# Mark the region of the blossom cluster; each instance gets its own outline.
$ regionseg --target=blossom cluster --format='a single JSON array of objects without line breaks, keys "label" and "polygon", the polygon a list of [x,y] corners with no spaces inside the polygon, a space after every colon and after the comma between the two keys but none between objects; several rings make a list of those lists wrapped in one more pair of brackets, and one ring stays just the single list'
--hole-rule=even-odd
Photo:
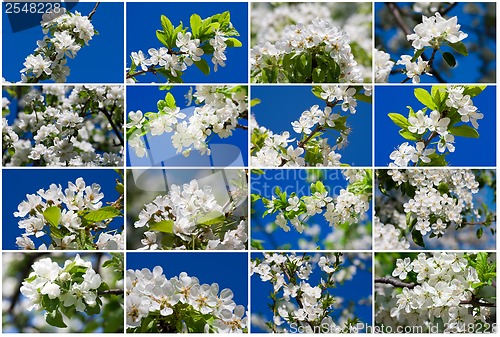
[{"label": "blossom cluster", "polygon": [[374,49],[373,52],[375,71],[375,83],[386,83],[394,65],[394,62],[390,58],[390,54],[380,50]]},{"label": "blossom cluster", "polygon": [[484,114],[478,112],[478,108],[474,105],[470,95],[464,95],[465,86],[450,86],[446,88],[448,95],[447,99],[445,102],[447,107],[457,109],[457,110],[461,117],[461,122],[470,122],[476,130],[479,126],[477,120],[483,119]]},{"label": "blossom cluster", "polygon": [[92,263],[88,261],[84,261],[78,254],[73,260],[66,260],[62,268],[58,263],[53,261],[48,257],[37,260],[32,266],[33,271],[29,275],[27,279],[23,281],[20,291],[29,300],[28,310],[40,310],[54,311],[46,305],[52,300],[56,300],[60,306],[69,309],[73,308],[79,312],[84,312],[90,307],[100,306],[100,301],[97,289],[101,286],[102,282],[101,276],[92,267]]},{"label": "blossom cluster", "polygon": [[[74,182],[68,182],[68,187],[63,190],[61,185],[51,184],[48,190],[41,189],[35,194],[27,194],[26,199],[18,205],[18,211],[14,212],[14,216],[20,218],[18,226],[26,232],[16,239],[16,245],[21,249],[37,249],[31,237],[40,238],[46,235],[50,237],[51,243],[48,245],[44,243],[39,246],[39,250],[52,249],[92,249],[119,250],[124,248],[124,237],[115,230],[105,231],[113,218],[121,215],[119,210],[111,206],[103,207],[104,195],[99,184],[87,185],[84,179],[80,177]],[[96,242],[88,242],[87,246],[81,247],[81,241],[92,240],[92,234],[96,236],[99,232],[99,236]],[[104,218],[98,221],[93,220],[92,215],[101,215],[98,211],[106,210]]]},{"label": "blossom cluster", "polygon": [[[301,24],[289,26],[284,29],[282,37],[273,44],[269,42],[255,46],[251,51],[251,68],[253,80],[258,82],[262,81],[262,69],[267,67],[268,62],[273,64],[287,55],[300,54],[304,52],[319,52],[327,54],[336,62],[339,68],[339,82],[346,83],[363,83],[363,77],[351,51],[350,40],[346,32],[339,27],[333,25],[327,21],[321,20],[317,20],[310,24],[306,25]],[[277,82],[285,80],[278,77]]]},{"label": "blossom cluster", "polygon": [[444,19],[438,11],[435,15],[430,17],[422,16],[422,23],[420,23],[414,27],[414,33],[407,35],[408,41],[412,42],[412,46],[416,51],[428,46],[434,49],[438,49],[443,42],[446,41],[453,44],[465,39],[469,35],[459,30],[461,29],[456,16],[449,19]]},{"label": "blossom cluster", "polygon": [[[148,56],[141,50],[131,53],[132,65],[127,74],[127,81],[134,84],[137,80],[137,76],[150,72],[154,74],[160,74],[166,77],[169,82],[182,82],[181,74],[194,64],[207,76],[211,70],[204,56],[210,57],[215,73],[219,67],[225,67],[227,58],[226,53],[228,47],[239,47],[243,44],[233,36],[240,36],[230,21],[230,12],[226,12],[202,19],[196,13],[190,16],[190,27],[184,28],[182,22],[175,28],[166,16],[161,15],[162,30],[158,30],[156,35],[159,41],[163,46],[159,48],[150,48],[147,52]],[[137,72],[137,68],[142,69]]]},{"label": "blossom cluster", "polygon": [[[198,278],[191,276],[184,272],[180,273],[178,277],[166,278],[160,265],[151,270],[145,268],[141,270],[127,270],[126,277],[126,322],[129,330],[139,326],[145,320],[154,321],[157,325],[171,329],[178,329],[178,322],[183,327],[176,332],[204,332],[227,333],[239,333],[246,332],[247,326],[247,319],[244,307],[235,303],[233,299],[233,292],[227,288],[220,291],[218,283],[208,284],[201,284]],[[185,320],[194,320],[201,324],[203,331],[193,331],[194,326],[187,326]],[[174,330],[168,330],[164,332],[171,332]],[[204,319],[208,315],[210,319]]]},{"label": "blossom cluster", "polygon": [[[334,318],[333,311],[342,307],[344,298],[332,295],[331,291],[337,284],[352,279],[357,269],[356,265],[342,266],[346,258],[340,253],[324,255],[316,254],[312,255],[289,253],[264,253],[262,260],[258,258],[252,259],[251,270],[251,275],[257,274],[262,282],[268,282],[272,285],[270,297],[272,301],[269,305],[272,310],[273,316],[267,327],[271,332],[293,332],[293,326],[300,327],[301,331],[310,333],[327,332],[342,332],[349,325],[346,321],[343,325],[342,319]],[[315,267],[318,267],[321,276],[317,282],[312,280],[317,278]],[[355,263],[362,264],[359,259]]]},{"label": "blossom cluster", "polygon": [[[443,235],[448,227],[454,224],[460,224],[462,221],[462,215],[465,210],[474,209],[473,197],[478,191],[479,184],[476,180],[474,173],[470,170],[460,169],[455,169],[451,170],[389,170],[388,173],[392,179],[398,186],[404,183],[411,185],[415,190],[414,196],[409,199],[403,206],[406,214],[411,214],[412,219],[415,219],[414,229],[425,235],[430,232],[439,237]],[[443,186],[447,186],[446,191],[443,191]]]},{"label": "blossom cluster", "polygon": [[[289,221],[299,233],[302,233],[307,226],[307,218],[317,215],[321,213],[330,226],[339,226],[342,224],[352,225],[366,218],[369,207],[369,201],[371,197],[371,191],[365,193],[365,191],[353,191],[349,187],[341,189],[337,195],[333,197],[329,195],[328,189],[319,181],[311,185],[311,195],[306,195],[299,197],[294,191],[288,197],[286,192],[282,192],[278,187],[275,191],[276,195],[272,195],[271,199],[262,198],[266,211],[263,215],[277,213],[275,223],[286,232],[290,231]],[[356,183],[356,179],[351,178],[351,187]],[[357,181],[365,180],[365,176],[363,176]],[[367,190],[371,187],[367,185]]]},{"label": "blossom cluster", "polygon": [[[360,3],[352,4],[330,2],[326,3],[309,3],[252,3],[252,44],[255,48],[255,58],[251,58],[255,65],[266,61],[261,57],[268,53],[268,58],[272,57],[276,58],[278,50],[283,51],[276,45],[277,41],[285,41],[285,30],[289,30],[294,26],[307,26],[313,28],[315,23],[322,21],[327,23],[328,27],[343,27],[337,31],[337,36],[348,36],[351,41],[355,41],[356,49],[354,56],[357,62],[356,70],[360,72],[361,81],[356,78],[356,82],[362,82],[362,79],[371,78],[371,52],[372,44],[370,19],[371,15],[371,8]],[[326,38],[331,30],[317,30],[313,32],[316,44],[320,45],[319,39]],[[290,39],[300,44],[299,36],[290,35]],[[285,47],[284,53],[288,53],[287,48],[291,50],[292,46]],[[336,15],[343,12],[349,15]],[[324,56],[330,58],[327,52]],[[254,79],[259,81],[259,75]],[[310,40],[306,44],[311,45]],[[341,82],[347,82],[346,78]],[[354,48],[350,51],[354,53]],[[300,34],[306,37],[308,35]]]},{"label": "blossom cluster", "polygon": [[[224,205],[219,204],[210,186],[199,186],[197,179],[192,181],[188,184],[180,185],[172,185],[168,194],[158,196],[150,203],[145,205],[139,214],[138,219],[134,224],[135,228],[147,227],[149,230],[144,233],[144,238],[141,242],[145,246],[141,249],[155,250],[160,249],[225,249],[238,250],[245,249],[247,238],[247,221],[245,216],[239,217],[230,214],[237,209],[232,200]],[[175,238],[172,247],[165,247],[156,242],[161,232],[174,234]]]},{"label": "blossom cluster", "polygon": [[[435,52],[440,49],[441,45],[445,42],[452,45],[465,39],[469,35],[459,30],[460,26],[457,22],[458,20],[456,16],[449,19],[443,18],[438,11],[434,16],[427,17],[422,15],[422,23],[417,24],[414,28],[414,33],[407,35],[407,40],[412,43],[415,52],[422,50],[426,47],[430,47],[434,50],[433,57]],[[404,65],[406,69],[404,71],[408,78],[414,83],[420,83],[420,75],[425,74],[432,76],[430,72],[430,68],[433,56],[429,61],[424,61],[421,56],[402,55],[400,60],[396,61],[398,65]]]},{"label": "blossom cluster", "polygon": [[90,85],[70,87],[60,86],[56,87],[45,85],[39,90],[35,88],[22,88],[23,95],[16,97],[17,87],[6,87],[6,90],[19,100],[19,110],[13,124],[9,126],[7,119],[3,119],[2,127],[3,149],[3,161],[6,166],[40,165],[47,166],[119,166],[123,164],[122,153],[121,135],[123,124],[124,95],[122,86],[98,86]]},{"label": "blossom cluster", "polygon": [[477,270],[469,264],[464,253],[448,253],[442,252],[429,255],[421,253],[414,259],[408,258],[396,260],[396,267],[392,272],[392,276],[406,281],[409,273],[415,273],[417,283],[403,287],[401,292],[392,290],[390,286],[384,287],[377,287],[377,306],[376,317],[377,321],[387,326],[399,326],[403,325],[420,326],[425,326],[429,323],[433,324],[438,319],[442,320],[445,328],[444,332],[467,332],[469,325],[481,322],[485,323],[491,309],[483,305],[475,297],[476,285],[480,283]]},{"label": "blossom cluster", "polygon": [[[347,116],[342,116],[340,112],[336,113],[333,109],[337,104],[341,104],[341,111],[356,114],[357,101],[355,97],[357,90],[353,87],[337,85],[323,85],[318,88],[317,96],[326,101],[326,106],[322,110],[319,105],[315,105],[303,112],[297,121],[291,123],[294,132],[301,135],[296,147],[289,144],[295,142],[288,131],[277,134],[263,126],[259,126],[254,118],[251,124],[252,137],[251,152],[252,165],[262,167],[320,166],[337,167],[341,165],[341,155],[335,151],[345,147],[351,130],[346,124]],[[340,134],[335,145],[331,146],[326,138],[321,138],[321,132],[329,129],[337,130]],[[307,162],[305,158],[308,152],[320,154],[315,162]],[[364,86],[364,95],[371,96],[371,87]]]},{"label": "blossom cluster", "polygon": [[226,138],[232,135],[236,128],[240,127],[241,120],[246,118],[248,111],[248,100],[246,87],[214,86],[197,86],[195,91],[192,95],[198,105],[191,116],[186,116],[175,104],[175,100],[170,96],[174,103],[167,102],[157,113],[144,114],[140,111],[130,111],[127,127],[131,131],[127,142],[134,150],[137,156],[142,157],[147,155],[145,144],[141,137],[149,132],[154,136],[159,136],[165,133],[172,133],[171,139],[173,147],[180,153],[187,157],[194,150],[207,155],[211,154],[208,141],[214,134],[222,138]]},{"label": "blossom cluster", "polygon": [[[406,228],[406,221],[401,222],[395,225],[389,223],[385,224],[380,221],[379,217],[375,216],[374,219],[374,242],[376,250],[392,250],[396,251],[401,250],[407,250],[410,248],[410,244],[406,238],[403,232]],[[399,227],[402,226],[403,228]]]},{"label": "blossom cluster", "polygon": [[70,73],[70,68],[66,65],[68,57],[73,59],[81,48],[89,43],[95,33],[94,28],[90,20],[87,16],[82,16],[79,12],[71,13],[66,11],[66,14],[60,15],[53,19],[46,20],[42,21],[42,27],[44,34],[48,34],[41,40],[37,41],[37,47],[33,53],[26,57],[24,67],[21,71],[21,82],[35,83],[47,79],[51,79],[57,82],[66,82],[66,78]]},{"label": "blossom cluster", "polygon": [[[460,131],[454,130],[457,122],[471,123],[475,130],[479,128],[478,120],[483,118],[484,116],[473,103],[470,95],[464,93],[466,86],[449,86],[444,93],[446,98],[443,103],[448,108],[444,108],[428,103],[428,106],[415,112],[410,107],[410,112],[407,121],[402,124],[393,119],[398,126],[401,126],[411,134],[410,138],[403,136],[404,138],[415,140],[416,144],[412,145],[408,142],[404,142],[390,154],[390,158],[393,162],[389,166],[405,167],[414,162],[415,166],[420,163],[427,164],[431,163],[433,155],[455,152],[455,137],[453,133]],[[459,126],[459,128],[465,129],[468,137],[478,137],[479,135],[471,128],[465,124]],[[416,92],[415,96],[421,100],[419,94],[426,93],[424,89],[418,88]],[[458,113],[460,119],[449,118],[455,113]],[[433,95],[438,98],[441,94],[438,92]],[[435,138],[439,138],[437,142],[431,143]],[[427,111],[429,107],[433,108],[428,114]],[[435,144],[437,148],[429,148]],[[461,132],[456,135],[463,135]]]},{"label": "blossom cluster", "polygon": [[[200,47],[200,39],[193,39],[190,32],[178,32],[176,40],[176,45],[180,52],[179,54],[174,53],[165,47],[161,47],[158,49],[152,48],[148,49],[149,58],[145,56],[141,50],[131,53],[131,57],[135,65],[139,67],[144,71],[148,71],[149,67],[155,67],[160,66],[170,73],[174,78],[179,76],[178,72],[182,72],[186,70],[188,66],[193,65],[195,61],[200,61],[204,51]],[[218,50],[217,55],[214,52],[214,59],[213,61],[216,65],[226,59],[223,50]],[[220,36],[217,41],[215,38],[210,40],[212,42],[217,45],[219,40],[223,42],[224,37]]]}]

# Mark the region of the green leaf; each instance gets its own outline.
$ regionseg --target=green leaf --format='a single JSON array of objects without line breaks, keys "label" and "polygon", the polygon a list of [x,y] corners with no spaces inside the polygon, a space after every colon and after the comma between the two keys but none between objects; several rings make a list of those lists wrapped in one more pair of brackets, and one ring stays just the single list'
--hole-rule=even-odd
[{"label": "green leaf", "polygon": [[470,86],[465,86],[465,88],[463,93],[464,97],[465,95],[469,95],[472,98],[480,94],[487,86],[485,85],[472,85]]},{"label": "green leaf", "polygon": [[57,206],[52,206],[48,208],[43,212],[44,219],[48,221],[51,226],[57,227],[59,226],[59,222],[61,218],[61,209]]},{"label": "green leaf", "polygon": [[61,328],[65,328],[67,327],[63,321],[63,318],[61,313],[59,310],[55,310],[50,312],[46,312],[45,317],[46,322],[50,325],[56,327]]},{"label": "green leaf", "polygon": [[168,92],[165,97],[165,102],[167,107],[173,110],[174,109],[176,109],[176,101],[173,95],[169,92]]},{"label": "green leaf", "polygon": [[423,104],[432,110],[437,110],[437,107],[435,103],[432,98],[431,94],[426,90],[422,88],[415,88],[414,93],[415,97]]},{"label": "green leaf", "polygon": [[198,225],[207,226],[211,226],[215,224],[217,224],[225,220],[226,219],[225,214],[219,211],[212,211],[202,216],[198,217],[197,222]]},{"label": "green leaf", "polygon": [[454,50],[460,54],[467,57],[468,53],[466,46],[462,42],[458,42],[456,43],[450,43],[449,46]]},{"label": "green leaf", "polygon": [[449,130],[450,133],[455,136],[460,136],[470,138],[479,138],[479,134],[476,129],[468,125],[464,124],[463,125],[452,127]]},{"label": "green leaf", "polygon": [[411,62],[415,63],[420,55],[424,52],[424,48],[421,49],[416,51],[415,52],[413,58],[412,57]]},{"label": "green leaf", "polygon": [[433,153],[427,156],[431,161],[429,163],[425,163],[421,162],[420,161],[419,166],[446,166],[448,165],[445,158],[445,156],[446,155],[442,154]]},{"label": "green leaf", "polygon": [[219,21],[220,26],[224,26],[229,24],[230,22],[230,12],[228,11],[224,11],[226,12],[221,13],[218,18],[218,23]]},{"label": "green leaf", "polygon": [[407,129],[410,124],[409,123],[406,117],[398,113],[388,113],[388,117],[398,126],[404,129]]},{"label": "green leaf", "polygon": [[194,61],[195,66],[202,71],[204,75],[209,75],[210,73],[210,68],[206,60],[204,59],[200,59],[200,61]]},{"label": "green leaf", "polygon": [[250,107],[252,107],[261,103],[261,100],[257,98],[255,98],[251,100],[250,103]]},{"label": "green leaf", "polygon": [[407,130],[403,129],[399,131],[399,134],[404,138],[408,140],[415,141],[420,140],[414,134]]},{"label": "green leaf", "polygon": [[167,36],[167,37],[171,37],[173,33],[174,29],[174,28],[171,22],[165,15],[161,15],[161,23],[163,30]]},{"label": "green leaf", "polygon": [[190,18],[190,25],[193,39],[198,38],[200,34],[200,30],[202,26],[202,21],[201,17],[197,14],[192,14]]},{"label": "green leaf", "polygon": [[166,34],[161,30],[157,30],[156,32],[156,36],[159,41],[165,46],[168,48],[171,48],[170,43],[170,39],[168,35]]},{"label": "green leaf", "polygon": [[483,228],[481,227],[477,229],[476,233],[476,237],[479,239],[481,239],[481,238],[483,234]]},{"label": "green leaf", "polygon": [[413,242],[417,245],[421,247],[425,247],[425,244],[423,240],[422,234],[418,230],[414,230],[411,232],[412,236]]},{"label": "green leaf", "polygon": [[326,189],[324,185],[321,181],[317,181],[315,185],[316,189],[317,192],[322,193],[326,192]]},{"label": "green leaf", "polygon": [[235,38],[227,38],[225,42],[228,47],[242,47],[242,42]]},{"label": "green leaf", "polygon": [[93,306],[86,306],[85,313],[89,315],[99,314],[100,312],[100,306],[97,304]]},{"label": "green leaf", "polygon": [[444,52],[442,55],[443,58],[446,63],[452,68],[456,66],[456,62],[455,58],[452,54],[448,52]]},{"label": "green leaf", "polygon": [[173,229],[174,221],[172,220],[164,220],[150,225],[149,227],[152,231],[153,230],[165,233],[173,233]]},{"label": "green leaf", "polygon": [[84,219],[88,221],[90,223],[94,223],[117,217],[122,216],[122,215],[121,211],[111,206],[107,206],[97,210],[91,211],[84,215]]}]

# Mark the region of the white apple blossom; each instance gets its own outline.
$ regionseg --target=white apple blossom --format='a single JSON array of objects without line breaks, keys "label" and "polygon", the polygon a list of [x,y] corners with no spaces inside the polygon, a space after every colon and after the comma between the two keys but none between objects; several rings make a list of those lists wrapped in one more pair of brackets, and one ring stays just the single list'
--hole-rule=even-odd
[{"label": "white apple blossom", "polygon": [[[232,213],[236,208],[233,204],[234,200],[223,205],[219,204],[210,186],[199,186],[198,180],[193,180],[188,184],[180,185],[172,185],[168,194],[157,196],[152,203],[145,204],[143,208],[138,215],[138,219],[134,224],[135,228],[146,227],[150,229],[144,233],[144,237],[141,241],[144,250],[168,249],[156,242],[162,231],[172,233],[178,241],[169,249],[199,249],[216,250],[227,249],[236,250],[245,249],[247,240],[247,223],[245,215],[237,221],[229,221],[224,213]],[[232,223],[223,232],[219,231],[222,223]],[[195,248],[192,247],[195,240],[199,241]],[[239,191],[242,195],[246,193]]]},{"label": "white apple blossom", "polygon": [[50,20],[44,20],[41,24],[44,34],[48,34],[41,40],[37,41],[38,46],[35,50],[33,54],[28,55],[24,63],[24,67],[21,71],[21,82],[26,82],[31,83],[46,79],[50,79],[56,82],[66,82],[66,76],[69,75],[69,68],[66,64],[66,57],[74,58],[79,50],[91,40],[95,33],[94,27],[87,16],[82,16],[80,12],[70,13],[68,10],[66,13]]},{"label": "white apple blossom", "polygon": [[233,294],[231,290],[226,288],[219,292],[219,287],[218,283],[208,284],[201,284],[197,277],[190,277],[184,271],[177,276],[167,279],[163,273],[163,269],[157,265],[152,272],[148,269],[136,270],[129,269],[126,273],[126,305],[127,326],[130,330],[140,325],[142,320],[148,318],[153,320],[162,317],[175,317],[175,320],[181,320],[188,317],[192,319],[192,314],[210,315],[214,318],[205,325],[206,332],[225,333],[240,333],[247,330],[247,319],[244,307],[238,305],[232,300]]},{"label": "white apple blossom", "polygon": [[415,258],[398,259],[395,263],[399,266],[391,273],[406,281],[406,275],[400,274],[399,270],[415,273],[418,283],[409,283],[400,291],[392,290],[393,285],[382,285],[376,282],[376,311],[375,316],[377,323],[383,323],[388,327],[412,325],[418,322],[426,333],[437,320],[442,320],[444,332],[471,332],[470,328],[476,323],[485,322],[490,313],[488,307],[475,303],[472,299],[476,291],[474,285],[479,282],[477,270],[468,264],[464,253],[453,253],[440,252],[428,254],[421,253]]},{"label": "white apple blossom", "polygon": [[87,224],[83,223],[82,216],[91,212],[100,210],[103,206],[104,195],[99,184],[86,185],[84,179],[80,177],[73,183],[68,181],[68,188],[63,189],[61,185],[51,184],[48,190],[41,189],[35,194],[26,194],[27,200],[21,202],[18,206],[18,211],[12,214],[16,217],[21,218],[18,223],[19,228],[24,229],[22,236],[16,239],[16,245],[21,249],[35,249],[34,242],[28,237],[33,236],[37,238],[49,234],[51,242],[48,247],[44,244],[40,245],[37,249],[48,249],[52,250],[77,249],[76,235],[83,231],[87,237],[95,230],[95,235],[100,234],[97,240],[90,249],[120,250],[124,248],[124,237],[115,231],[103,232],[111,221],[113,216],[99,222],[93,222],[87,218]]}]

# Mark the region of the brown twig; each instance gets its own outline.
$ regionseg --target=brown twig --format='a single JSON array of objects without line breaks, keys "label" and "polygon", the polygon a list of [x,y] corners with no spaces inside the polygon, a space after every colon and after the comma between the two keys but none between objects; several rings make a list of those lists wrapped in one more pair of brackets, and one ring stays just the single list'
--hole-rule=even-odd
[{"label": "brown twig", "polygon": [[92,11],[89,13],[88,18],[90,20],[91,20],[96,11],[98,6],[100,5],[100,2],[97,2]]},{"label": "brown twig", "polygon": [[407,283],[391,277],[383,277],[379,278],[375,278],[374,281],[375,283],[388,284],[389,284],[395,287],[412,289],[417,285],[414,283]]}]

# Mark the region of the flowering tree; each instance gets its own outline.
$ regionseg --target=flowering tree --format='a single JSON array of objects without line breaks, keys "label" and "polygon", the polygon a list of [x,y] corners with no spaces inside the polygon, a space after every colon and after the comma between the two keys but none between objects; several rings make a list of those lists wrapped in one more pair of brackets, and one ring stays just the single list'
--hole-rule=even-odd
[{"label": "flowering tree", "polygon": [[161,22],[162,30],[156,30],[156,37],[163,46],[157,49],[153,48],[148,49],[149,59],[141,50],[131,53],[132,64],[125,77],[132,83],[138,81],[137,76],[149,73],[165,78],[166,82],[178,83],[182,82],[182,74],[190,66],[194,65],[206,75],[210,74],[210,67],[206,59],[210,57],[215,73],[219,66],[224,67],[227,60],[225,53],[228,47],[241,47],[242,43],[236,38],[239,34],[230,21],[230,12],[226,11],[203,19],[197,14],[192,14],[190,18],[189,27],[184,27],[182,21],[176,28],[165,15],[161,15]]},{"label": "flowering tree", "polygon": [[[3,164],[9,166],[123,166],[123,110],[124,106],[122,86],[47,86],[41,87],[7,86],[3,88],[7,93],[2,102],[2,142]],[[13,110],[10,100],[18,102]]]},{"label": "flowering tree", "polygon": [[220,138],[230,137],[236,129],[247,130],[246,121],[248,117],[247,86],[197,86],[194,94],[191,90],[187,93],[189,98],[188,107],[193,99],[196,105],[191,116],[182,113],[173,95],[168,91],[164,100],[160,100],[157,105],[158,111],[154,112],[131,111],[128,115],[127,136],[128,145],[132,148],[138,157],[146,157],[148,153],[144,139],[150,136],[160,136],[166,133],[171,133],[172,146],[187,158],[194,149],[202,155],[211,155],[209,144],[210,140],[216,135]]},{"label": "flowering tree", "polygon": [[199,279],[184,272],[180,273],[178,277],[166,278],[160,266],[155,266],[152,271],[146,268],[139,270],[127,269],[126,282],[126,292],[127,296],[126,309],[127,332],[141,332],[178,333],[182,332],[207,333],[238,333],[247,332],[247,319],[244,306],[236,304],[233,300],[233,292],[227,288],[220,291],[218,283],[206,284],[201,284]]},{"label": "flowering tree", "polygon": [[[264,126],[259,126],[254,115],[250,123],[251,131],[251,157],[252,165],[258,167],[318,166],[328,166],[337,167],[342,165],[340,161],[341,155],[337,151],[347,146],[349,136],[351,129],[347,122],[349,115],[355,114],[358,101],[371,103],[371,86],[359,86],[324,85],[312,87],[312,94],[324,101],[325,107],[315,105],[303,112],[298,120],[291,123],[294,132],[299,135],[295,147],[289,144],[294,142],[296,138],[291,138],[290,132],[275,133]],[[333,132],[340,134],[334,143],[324,136],[328,132]],[[260,103],[257,97],[252,100],[253,105]],[[333,110],[341,106],[338,110]]]},{"label": "flowering tree", "polygon": [[[317,249],[323,246],[328,249],[337,249],[341,248],[352,249],[368,249],[371,245],[371,236],[365,224],[372,194],[372,170],[342,170],[342,174],[348,182],[347,187],[335,185],[337,177],[330,177],[332,171],[312,170],[307,178],[311,183],[306,193],[297,185],[275,186],[272,195],[268,195],[266,188],[273,186],[262,185],[259,181],[260,175],[264,174],[263,178],[266,182],[271,180],[263,171],[253,170],[252,203],[254,222],[253,233],[261,232],[266,234],[266,240],[252,239],[252,247],[259,249],[285,249],[296,248],[291,241],[295,235],[289,234],[290,238],[285,241],[290,243],[286,246],[276,246],[275,235],[286,235],[281,232],[299,233],[299,248],[304,249]],[[321,234],[321,227],[317,223],[326,223],[328,229],[333,228],[327,236]],[[271,223],[265,228],[259,224],[262,220],[258,218],[272,218]],[[290,187],[298,190],[290,193]]]},{"label": "flowering tree", "polygon": [[[495,49],[495,43],[494,32],[488,29],[488,21],[495,21],[495,13],[488,9],[488,4],[477,3],[471,4],[462,4],[454,2],[440,2],[418,3],[408,5],[393,3],[381,4],[377,6],[376,23],[376,43],[377,47],[374,51],[374,55],[376,70],[376,82],[386,82],[390,79],[405,82],[419,83],[423,75],[434,76],[428,80],[457,82],[453,76],[462,76],[460,82],[490,82],[489,78],[494,78],[495,69],[491,67],[494,56],[490,51]],[[477,68],[477,74],[469,70],[467,74],[463,74],[468,71],[463,66],[468,62],[482,62]],[[454,68],[461,69],[460,74],[452,72]],[[449,13],[460,13],[457,15],[448,17]],[[469,55],[469,51],[473,51],[473,55]],[[459,62],[464,61],[461,68]]]},{"label": "flowering tree", "polygon": [[286,3],[268,3],[262,4],[254,3],[252,13],[251,77],[253,82],[262,83],[283,83],[287,82],[304,83],[360,83],[371,80],[371,6],[367,4]]},{"label": "flowering tree", "polygon": [[[187,184],[179,185],[171,184],[165,194],[157,195],[142,206],[140,211],[133,216],[135,228],[144,228],[143,236],[140,249],[155,250],[187,249],[192,250],[241,250],[247,247],[248,231],[246,202],[247,198],[247,179],[245,171],[235,171],[224,176],[228,183],[225,198],[221,198],[209,185],[194,179]],[[132,240],[134,246],[138,240]],[[131,206],[133,210],[135,206]]]},{"label": "flowering tree", "polygon": [[467,248],[486,249],[495,247],[496,217],[494,189],[496,185],[496,177],[494,171],[478,170],[474,171],[462,169],[454,170],[435,170],[409,169],[407,170],[377,170],[377,183],[380,192],[376,199],[376,214],[374,226],[375,248],[379,250],[402,250],[409,249],[412,241],[415,247],[462,249]]},{"label": "flowering tree", "polygon": [[[401,129],[399,133],[406,141],[390,154],[391,162],[389,166],[407,167],[413,162],[413,166],[447,166],[446,155],[455,152],[455,137],[480,138],[477,130],[479,126],[477,121],[485,117],[473,103],[472,99],[480,94],[487,86],[433,86],[430,92],[422,88],[416,88],[413,95],[425,106],[417,111],[413,107],[408,106],[409,112],[407,117],[398,113],[389,113],[388,117]],[[414,141],[415,145],[409,143]],[[468,125],[469,121],[472,126]]]},{"label": "flowering tree", "polygon": [[3,313],[4,320],[3,331],[16,332],[123,332],[123,254],[108,254],[59,255],[37,254],[3,254],[3,277],[4,285],[10,283],[9,289],[4,287],[3,296],[4,300]]},{"label": "flowering tree", "polygon": [[377,327],[386,332],[396,332],[395,328],[399,326],[407,326],[420,327],[422,332],[465,332],[472,333],[496,331],[496,321],[494,311],[496,304],[495,288],[496,266],[496,254],[484,252],[476,253],[451,253],[441,252],[429,254],[424,253],[405,255],[401,257],[397,254],[376,254],[375,303],[375,317]]},{"label": "flowering tree", "polygon": [[[268,304],[270,313],[258,313],[253,309],[252,320],[252,326],[268,332],[279,333],[326,333],[361,332],[360,326],[364,322],[355,314],[360,309],[354,302],[355,298],[361,306],[366,305],[371,307],[371,300],[367,298],[356,298],[358,296],[364,296],[370,293],[370,277],[364,277],[363,270],[371,268],[371,261],[368,255],[344,254],[340,253],[326,254],[265,253],[261,256],[253,253],[252,261],[253,289],[263,288],[262,282],[269,282],[269,299]],[[357,283],[358,294],[348,293],[352,296],[341,296],[349,294],[343,291],[344,283]],[[262,297],[255,298],[255,306],[262,301]],[[258,275],[261,282],[256,281]],[[357,273],[362,274],[357,277]]]},{"label": "flowering tree", "polygon": [[[21,71],[21,82],[30,83],[37,83],[41,81],[49,79],[58,82],[66,82],[66,78],[70,73],[70,68],[66,65],[68,58],[74,59],[80,49],[89,44],[89,42],[97,32],[91,22],[92,17],[96,11],[99,4],[98,2],[88,16],[83,16],[78,12],[72,13],[61,7],[57,7],[58,11],[54,10],[54,12],[44,15],[41,25],[45,35],[42,40],[37,41],[37,47],[33,54],[28,55],[24,63],[24,67]],[[59,12],[65,11],[64,15]]]},{"label": "flowering tree", "polygon": [[[88,185],[81,176],[74,182],[68,182],[68,187],[63,190],[62,185],[51,184],[48,190],[41,189],[35,194],[27,194],[26,199],[20,203],[14,216],[20,218],[18,226],[26,232],[16,239],[16,245],[21,249],[38,249],[43,250],[50,249],[93,250],[91,249],[120,250],[124,249],[124,239],[121,233],[123,227],[112,229],[110,224],[118,217],[122,217],[124,192],[123,177],[121,171],[117,171],[120,175],[120,180],[116,180],[116,189],[119,193],[118,199],[112,202],[108,202],[108,206],[103,206],[104,195],[101,191],[101,186],[95,183]],[[35,245],[40,242],[39,247]]]}]

